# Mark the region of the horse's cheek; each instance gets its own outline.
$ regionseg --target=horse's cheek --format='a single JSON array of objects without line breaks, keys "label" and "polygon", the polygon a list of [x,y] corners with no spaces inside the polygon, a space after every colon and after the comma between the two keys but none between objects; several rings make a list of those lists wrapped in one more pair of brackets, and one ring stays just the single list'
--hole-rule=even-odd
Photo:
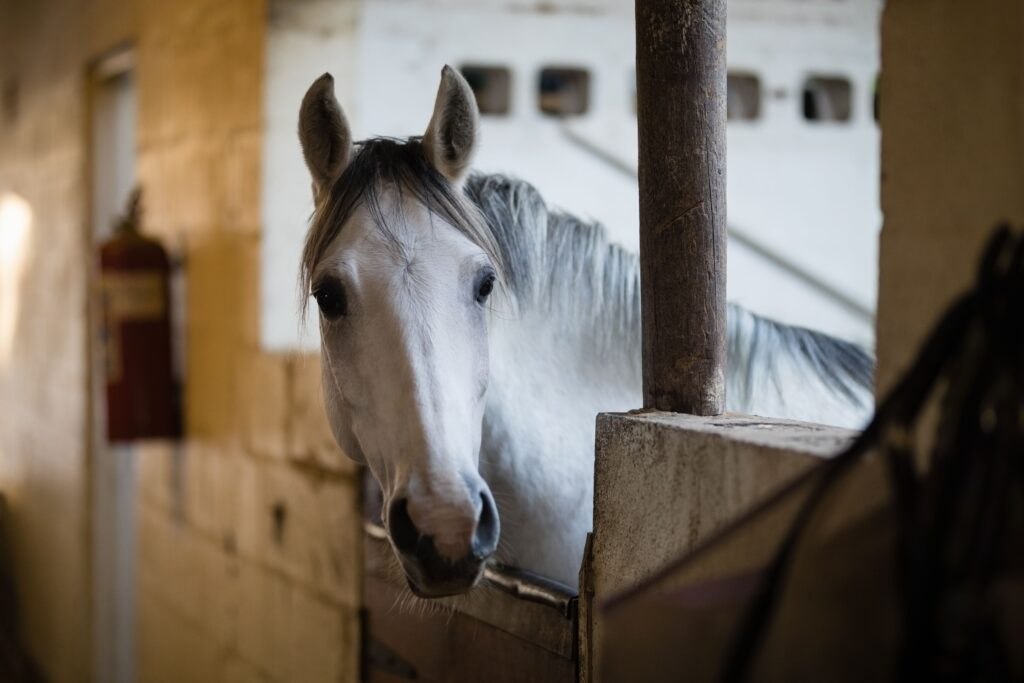
[{"label": "horse's cheek", "polygon": [[335,440],[347,457],[361,464],[366,464],[366,457],[353,428],[352,417],[345,405],[338,405],[334,410],[328,413],[328,421]]},{"label": "horse's cheek", "polygon": [[332,434],[336,442],[347,457],[362,464],[366,463],[365,454],[354,431],[352,422],[353,418],[351,405],[342,391],[340,380],[336,374],[325,367],[322,377],[322,392],[324,400],[324,408]]},{"label": "horse's cheek", "polygon": [[478,402],[478,412],[482,418],[485,403],[487,390],[490,382],[490,331],[486,320],[482,318],[477,323],[478,332],[475,337],[474,355],[476,362],[474,369],[474,380],[476,384],[476,395]]}]

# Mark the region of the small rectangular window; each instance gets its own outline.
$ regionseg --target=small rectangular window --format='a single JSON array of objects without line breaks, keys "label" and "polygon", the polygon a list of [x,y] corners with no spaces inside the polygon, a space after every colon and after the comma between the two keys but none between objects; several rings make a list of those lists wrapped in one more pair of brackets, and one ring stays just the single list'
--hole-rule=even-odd
[{"label": "small rectangular window", "polygon": [[872,109],[874,121],[879,123],[879,117],[880,113],[879,104],[880,80],[880,76],[876,76],[873,82],[872,93]]},{"label": "small rectangular window", "polygon": [[590,74],[583,68],[558,68],[550,67],[542,69],[539,80],[539,108],[543,113],[554,116],[577,116],[586,113],[589,107]]},{"label": "small rectangular window", "polygon": [[727,120],[744,120],[748,121],[760,118],[761,86],[759,78],[755,75],[747,73],[727,73]]},{"label": "small rectangular window", "polygon": [[849,80],[843,77],[824,76],[808,78],[804,84],[803,93],[803,115],[805,120],[819,122],[844,122],[850,120],[852,111],[852,88]]},{"label": "small rectangular window", "polygon": [[508,114],[510,110],[511,90],[511,78],[510,69],[503,67],[468,64],[461,66],[460,70],[473,91],[481,114],[501,116]]}]

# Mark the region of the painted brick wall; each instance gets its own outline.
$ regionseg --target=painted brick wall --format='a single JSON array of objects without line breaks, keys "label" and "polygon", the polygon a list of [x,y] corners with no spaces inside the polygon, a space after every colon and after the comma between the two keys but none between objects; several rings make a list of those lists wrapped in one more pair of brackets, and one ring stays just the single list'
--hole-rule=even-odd
[{"label": "painted brick wall", "polygon": [[361,556],[356,473],[334,446],[321,409],[317,358],[268,355],[258,349],[260,151],[265,7],[261,0],[183,0],[153,3],[51,0],[35,3],[2,2],[0,15],[0,87],[16,80],[19,90],[17,120],[0,110],[0,191],[14,191],[34,209],[32,244],[20,297],[23,314],[9,361],[0,361],[0,489],[9,498],[25,638],[51,681],[89,681],[92,667],[85,330],[88,276],[87,77],[89,63],[105,50],[124,42],[135,44],[138,97],[138,172],[146,193],[145,229],[184,255],[187,272],[186,438],[180,445],[149,444],[138,452],[137,545],[137,672],[139,681],[344,681],[356,678]]}]

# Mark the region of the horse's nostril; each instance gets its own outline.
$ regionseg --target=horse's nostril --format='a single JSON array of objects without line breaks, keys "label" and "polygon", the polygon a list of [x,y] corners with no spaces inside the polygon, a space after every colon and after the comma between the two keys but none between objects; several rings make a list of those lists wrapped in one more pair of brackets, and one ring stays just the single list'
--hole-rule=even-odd
[{"label": "horse's nostril", "polygon": [[397,549],[403,553],[413,553],[416,549],[420,535],[408,512],[408,499],[402,498],[394,502],[390,507],[388,517],[388,524],[392,541]]},{"label": "horse's nostril", "polygon": [[500,525],[496,508],[491,496],[486,492],[481,492],[482,506],[472,544],[472,554],[478,558],[485,558],[494,552],[497,547],[500,531]]}]

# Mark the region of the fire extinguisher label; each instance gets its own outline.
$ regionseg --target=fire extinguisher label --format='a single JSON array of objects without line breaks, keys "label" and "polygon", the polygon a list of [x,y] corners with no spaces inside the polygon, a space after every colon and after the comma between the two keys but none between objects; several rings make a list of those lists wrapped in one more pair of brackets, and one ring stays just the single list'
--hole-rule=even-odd
[{"label": "fire extinguisher label", "polygon": [[105,352],[107,383],[112,384],[120,383],[123,373],[121,327],[122,323],[160,320],[165,314],[166,304],[163,284],[160,271],[139,271],[135,272],[105,272],[101,278],[101,291],[103,314],[103,328],[102,333]]},{"label": "fire extinguisher label", "polygon": [[163,283],[159,272],[142,271],[140,272],[128,272],[106,273],[102,276],[102,287],[104,307],[107,319],[112,324],[125,321],[137,321],[159,319],[164,315],[166,306]]}]

